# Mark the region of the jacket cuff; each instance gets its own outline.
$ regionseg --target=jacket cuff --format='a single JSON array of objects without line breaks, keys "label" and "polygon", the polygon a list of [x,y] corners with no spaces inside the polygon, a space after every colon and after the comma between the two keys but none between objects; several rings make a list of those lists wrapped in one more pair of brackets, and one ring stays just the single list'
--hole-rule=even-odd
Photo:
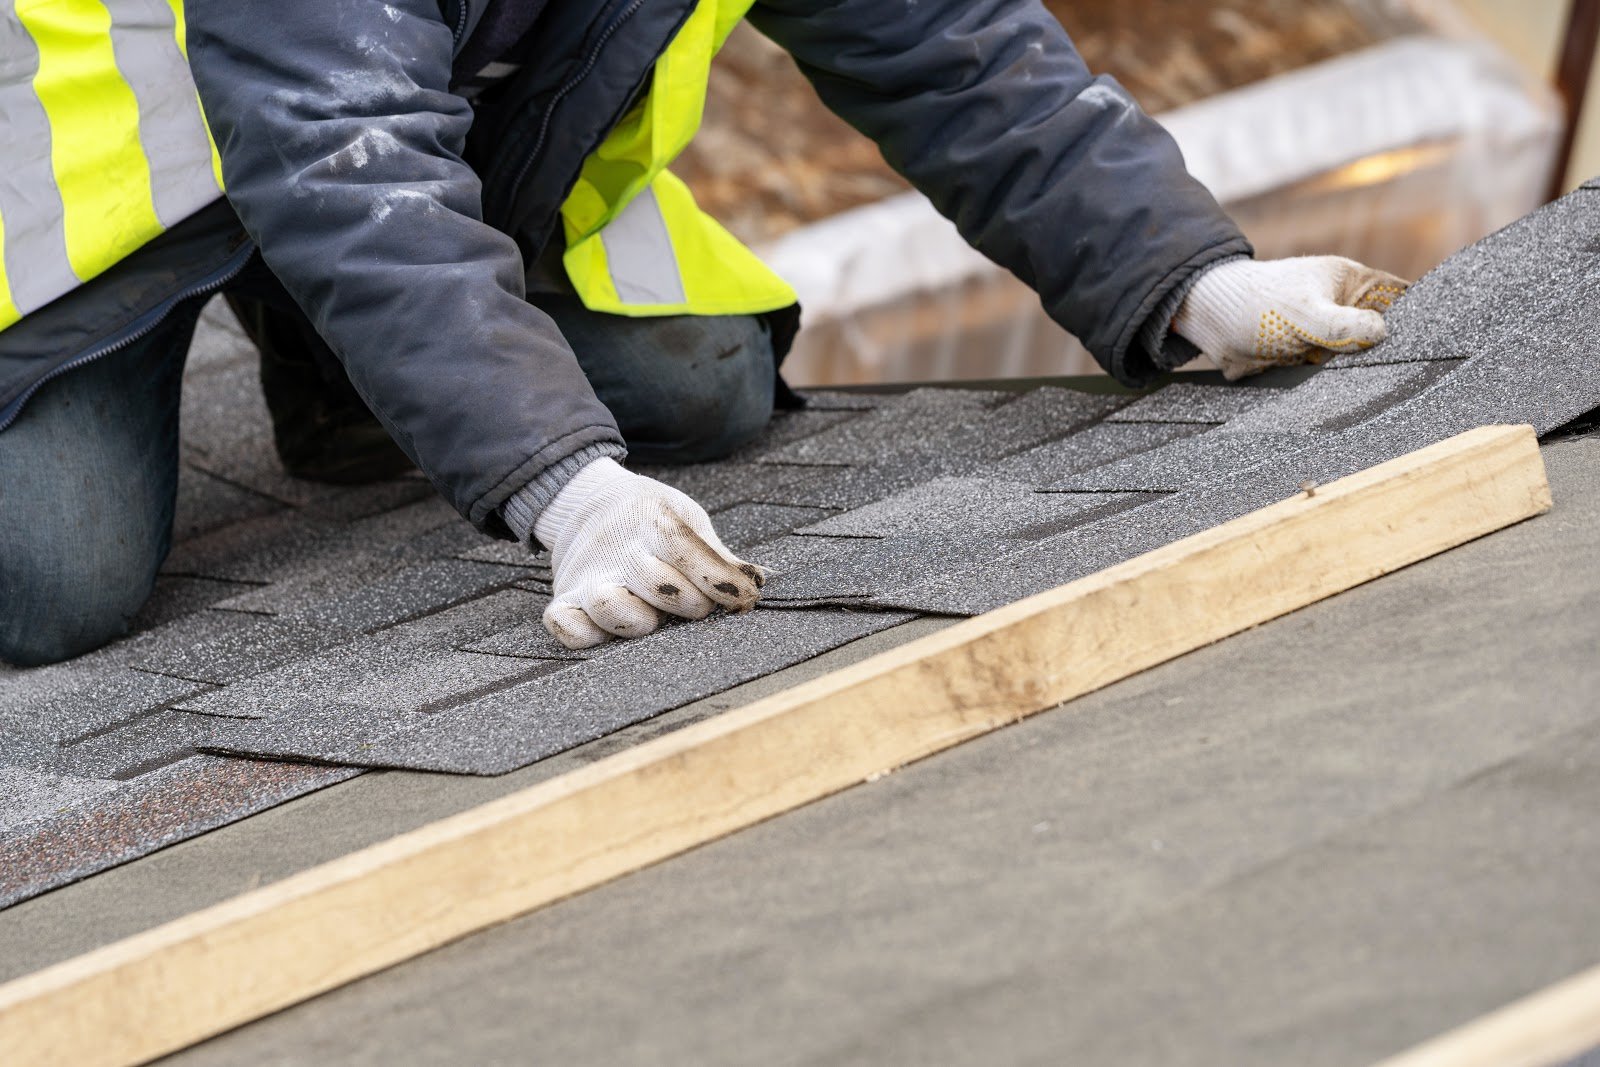
[{"label": "jacket cuff", "polygon": [[539,516],[574,476],[590,463],[602,458],[612,458],[620,461],[626,457],[627,451],[622,445],[611,442],[597,442],[574,453],[547,468],[521,489],[511,495],[501,507],[502,517],[519,542],[533,546],[534,526]]},{"label": "jacket cuff", "polygon": [[1172,371],[1201,355],[1200,349],[1190,341],[1172,331],[1172,324],[1187,297],[1202,276],[1216,267],[1239,260],[1253,258],[1245,254],[1236,254],[1219,259],[1192,273],[1171,291],[1148,317],[1138,333],[1137,342],[1160,371]]}]

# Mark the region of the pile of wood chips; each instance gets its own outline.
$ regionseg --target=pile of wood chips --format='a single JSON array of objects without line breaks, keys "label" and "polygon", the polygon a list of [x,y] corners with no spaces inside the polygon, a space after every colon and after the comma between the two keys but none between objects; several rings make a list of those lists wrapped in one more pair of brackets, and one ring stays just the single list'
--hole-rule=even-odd
[{"label": "pile of wood chips", "polygon": [[[745,25],[737,31],[716,63],[701,133],[672,169],[690,185],[702,205],[747,242],[768,241],[803,225],[905,190],[905,182],[889,169],[874,146],[825,109],[787,55]],[[1150,112],[1160,112],[1425,28],[1402,0],[1218,0],[1200,5],[1189,0],[1046,0],[1046,6],[1063,22],[1093,71],[1113,74]]]}]

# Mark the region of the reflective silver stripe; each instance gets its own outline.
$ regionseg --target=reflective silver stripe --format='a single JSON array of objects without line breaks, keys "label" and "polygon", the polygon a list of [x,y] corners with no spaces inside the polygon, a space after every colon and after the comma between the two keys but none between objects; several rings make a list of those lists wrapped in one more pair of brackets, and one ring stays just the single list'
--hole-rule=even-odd
[{"label": "reflective silver stripe", "polygon": [[32,85],[39,66],[39,50],[16,16],[14,4],[5,4],[0,10],[0,131],[4,131],[3,163],[0,167],[0,217],[4,223],[4,264],[13,302],[24,315],[80,284],[67,255],[63,224],[64,212],[51,161],[51,134],[48,116]]},{"label": "reflective silver stripe", "polygon": [[618,217],[604,227],[600,235],[605,248],[611,276],[619,298],[624,304],[643,305],[677,305],[686,303],[685,291],[668,230],[653,189],[647,187],[626,205]]},{"label": "reflective silver stripe", "polygon": [[173,10],[164,0],[105,0],[113,21],[110,33],[117,68],[139,101],[140,142],[151,171],[151,192],[155,213],[163,226],[170,228],[222,195],[212,169],[210,144],[192,77],[176,40]]}]

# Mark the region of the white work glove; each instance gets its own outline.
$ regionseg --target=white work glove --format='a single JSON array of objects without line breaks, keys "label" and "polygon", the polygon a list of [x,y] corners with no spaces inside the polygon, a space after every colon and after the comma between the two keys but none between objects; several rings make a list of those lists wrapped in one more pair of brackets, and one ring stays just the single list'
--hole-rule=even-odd
[{"label": "white work glove", "polygon": [[1322,362],[1332,354],[1366,350],[1384,339],[1387,333],[1382,313],[1408,288],[1404,280],[1341,257],[1323,256],[1260,262],[1244,259],[1226,262],[1205,271],[1196,281],[1173,320],[1172,330],[1198,347],[1232,381],[1273,367]]},{"label": "white work glove", "polygon": [[556,496],[535,521],[534,534],[552,553],[554,599],[542,616],[545,627],[566,647],[579,650],[601,644],[610,636],[635,637],[655,632],[664,613],[691,619],[705,618],[719,605],[740,613],[754,608],[765,580],[763,570],[736,557],[721,543],[705,511],[684,493],[654,480],[628,472],[609,457],[589,462]]}]

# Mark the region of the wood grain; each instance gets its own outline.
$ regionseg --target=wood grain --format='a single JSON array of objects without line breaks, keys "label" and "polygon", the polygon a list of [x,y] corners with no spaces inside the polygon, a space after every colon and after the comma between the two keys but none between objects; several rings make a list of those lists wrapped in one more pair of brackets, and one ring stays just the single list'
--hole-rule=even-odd
[{"label": "wood grain", "polygon": [[131,1064],[157,1057],[858,783],[1538,513],[1551,505],[1535,435],[1530,427],[1487,427],[1295,497],[1058,589],[966,622],[800,686],[0,987],[0,1061],[9,1063]]},{"label": "wood grain", "polygon": [[1559,1067],[1588,1052],[1600,1051],[1600,967],[1596,967],[1523,999],[1398,1056],[1383,1061],[1378,1067]]}]

